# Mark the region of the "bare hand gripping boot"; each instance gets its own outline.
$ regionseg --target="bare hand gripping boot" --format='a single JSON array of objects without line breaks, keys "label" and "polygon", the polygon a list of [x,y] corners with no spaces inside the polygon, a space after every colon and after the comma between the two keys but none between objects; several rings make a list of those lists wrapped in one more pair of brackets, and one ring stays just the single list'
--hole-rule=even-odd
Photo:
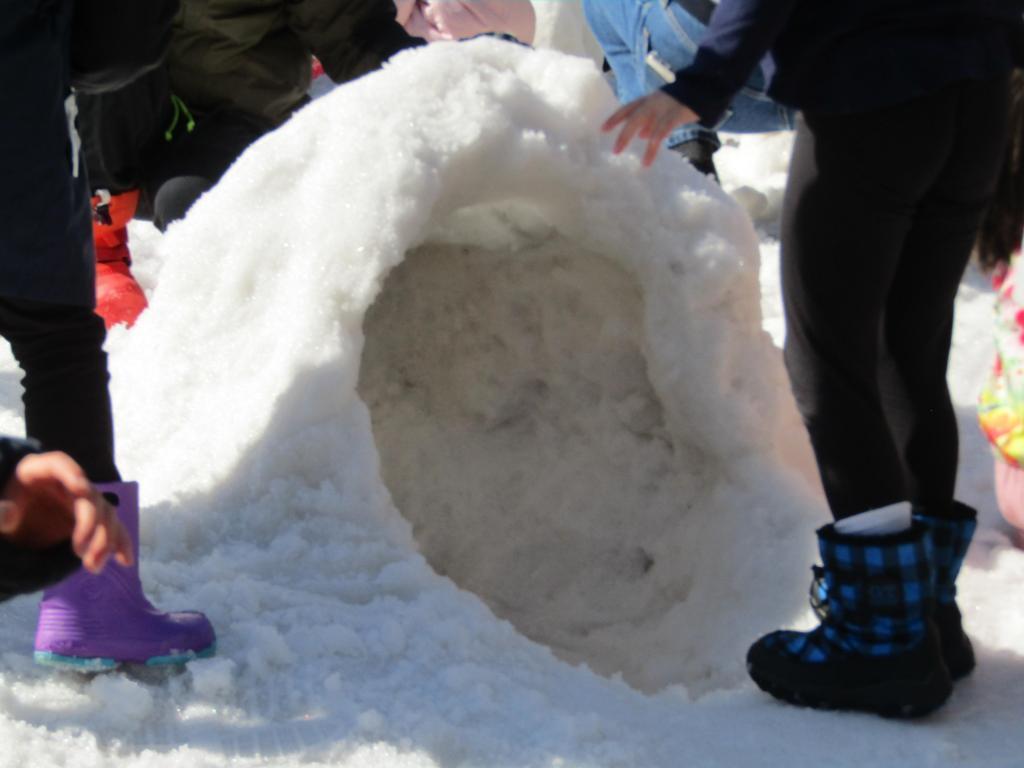
[{"label": "bare hand gripping boot", "polygon": [[144,595],[138,571],[139,543],[138,484],[133,482],[101,484],[97,486],[108,498],[115,497],[119,517],[132,538],[135,561],[131,567],[124,567],[111,560],[99,576],[80,569],[63,581],[45,592],[41,605],[35,643],[35,660],[42,664],[85,671],[113,669],[122,663],[153,665],[177,664],[214,655],[216,647],[215,632],[204,614],[196,612],[164,613],[156,609]]}]

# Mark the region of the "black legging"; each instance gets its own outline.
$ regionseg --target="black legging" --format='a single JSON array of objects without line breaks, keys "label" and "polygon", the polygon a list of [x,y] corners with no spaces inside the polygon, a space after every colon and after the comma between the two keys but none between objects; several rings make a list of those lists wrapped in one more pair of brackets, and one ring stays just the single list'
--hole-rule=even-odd
[{"label": "black legging", "polygon": [[121,480],[114,462],[113,432],[108,382],[107,357],[102,347],[105,336],[104,322],[91,309],[0,298],[0,335],[7,339],[18,362],[25,372],[23,397],[27,435],[40,441],[46,450],[63,450],[81,465],[90,479],[98,483]]},{"label": "black legging", "polygon": [[784,206],[782,228],[782,278],[787,329],[785,357],[795,398],[808,430],[830,507],[836,519],[907,499],[937,517],[950,514],[958,460],[957,424],[946,381],[955,297],[981,217],[991,197],[1006,137],[1009,82],[966,81],[899,105],[864,114],[838,116],[806,113],[799,122]]}]

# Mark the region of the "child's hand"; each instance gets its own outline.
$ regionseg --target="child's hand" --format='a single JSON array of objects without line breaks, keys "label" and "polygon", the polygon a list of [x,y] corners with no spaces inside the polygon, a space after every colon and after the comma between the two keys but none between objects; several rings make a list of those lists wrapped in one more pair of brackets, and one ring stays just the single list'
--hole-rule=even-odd
[{"label": "child's hand", "polygon": [[649,142],[643,157],[643,165],[648,168],[653,162],[659,148],[671,132],[682,125],[698,121],[700,117],[688,107],[662,91],[653,92],[622,107],[613,114],[602,126],[603,131],[610,132],[620,125],[622,129],[614,144],[613,152],[619,155],[636,137]]},{"label": "child's hand", "polygon": [[116,512],[88,480],[80,466],[64,453],[52,452],[25,456],[17,465],[3,492],[4,501],[0,502],[0,535],[25,548],[44,549],[56,545],[70,537],[75,552],[90,572],[99,573],[112,554],[124,566],[132,563],[132,545],[128,534],[118,519]]}]

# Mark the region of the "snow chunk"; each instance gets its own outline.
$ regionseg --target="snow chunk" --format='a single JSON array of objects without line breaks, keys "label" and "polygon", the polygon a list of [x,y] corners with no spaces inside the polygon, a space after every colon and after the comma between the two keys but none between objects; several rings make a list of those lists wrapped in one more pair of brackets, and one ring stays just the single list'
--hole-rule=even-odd
[{"label": "snow chunk", "polygon": [[[122,444],[142,481],[144,498],[163,504],[149,536],[162,560],[192,560],[161,569],[161,584],[210,575],[202,597],[224,602],[250,670],[367,653],[379,662],[409,654],[411,625],[393,617],[330,642],[325,636],[348,621],[330,601],[359,605],[384,592],[395,609],[444,588],[415,555],[406,515],[431,566],[484,597],[493,610],[567,657],[649,689],[684,681],[705,690],[743,679],[742,658],[747,640],[784,613],[800,613],[815,499],[786,463],[804,437],[790,400],[777,350],[760,326],[757,237],[740,208],[716,186],[672,155],[644,172],[635,153],[615,158],[597,127],[616,102],[598,69],[588,60],[488,40],[404,52],[385,70],[336,90],[257,143],[160,243],[163,267],[149,309],[114,354],[114,391]],[[765,538],[767,529],[806,527],[796,544]],[[295,606],[292,587],[313,587],[322,599]],[[231,561],[244,564],[226,583],[217,577]]]},{"label": "snow chunk", "polygon": [[197,660],[189,664],[189,671],[191,672],[193,689],[198,695],[212,699],[225,699],[233,689],[236,664],[233,660],[224,658]]},{"label": "snow chunk", "polygon": [[88,692],[101,718],[107,722],[128,729],[146,719],[153,710],[153,698],[151,692],[145,685],[118,674],[96,676],[89,685]]}]

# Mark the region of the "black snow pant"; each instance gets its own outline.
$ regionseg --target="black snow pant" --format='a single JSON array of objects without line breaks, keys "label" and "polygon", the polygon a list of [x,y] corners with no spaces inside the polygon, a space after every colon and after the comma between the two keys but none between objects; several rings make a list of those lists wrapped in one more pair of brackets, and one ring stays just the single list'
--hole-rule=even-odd
[{"label": "black snow pant", "polygon": [[40,442],[45,450],[60,450],[71,456],[94,482],[108,482],[121,480],[114,462],[114,444],[107,358],[103,348],[105,334],[104,321],[89,308],[0,298],[0,334],[9,342],[15,357],[25,374],[22,380],[26,433]]},{"label": "black snow pant", "polygon": [[1004,78],[994,81],[965,81],[892,107],[855,115],[804,114],[799,123],[784,205],[782,229],[782,281],[787,329],[785,360],[795,398],[810,436],[829,506],[837,519],[905,500],[936,516],[950,515],[958,461],[957,424],[946,380],[955,297],[982,215],[992,195],[1005,144],[1008,115],[1008,81]]},{"label": "black snow pant", "polygon": [[89,176],[93,190],[105,189],[115,194],[133,189],[140,189],[139,218],[151,219],[160,230],[184,216],[199,196],[212,187],[240,154],[253,142],[273,127],[266,120],[230,109],[205,112],[189,109],[184,102],[172,97],[166,66],[162,66],[117,91],[79,95],[79,122]]},{"label": "black snow pant", "polygon": [[195,113],[193,132],[178,128],[172,141],[166,143],[139,183],[141,193],[139,217],[151,219],[162,232],[173,222],[183,218],[196,200],[219,181],[222,175],[249,145],[269,130],[269,125],[236,111],[229,110],[209,113]]}]

